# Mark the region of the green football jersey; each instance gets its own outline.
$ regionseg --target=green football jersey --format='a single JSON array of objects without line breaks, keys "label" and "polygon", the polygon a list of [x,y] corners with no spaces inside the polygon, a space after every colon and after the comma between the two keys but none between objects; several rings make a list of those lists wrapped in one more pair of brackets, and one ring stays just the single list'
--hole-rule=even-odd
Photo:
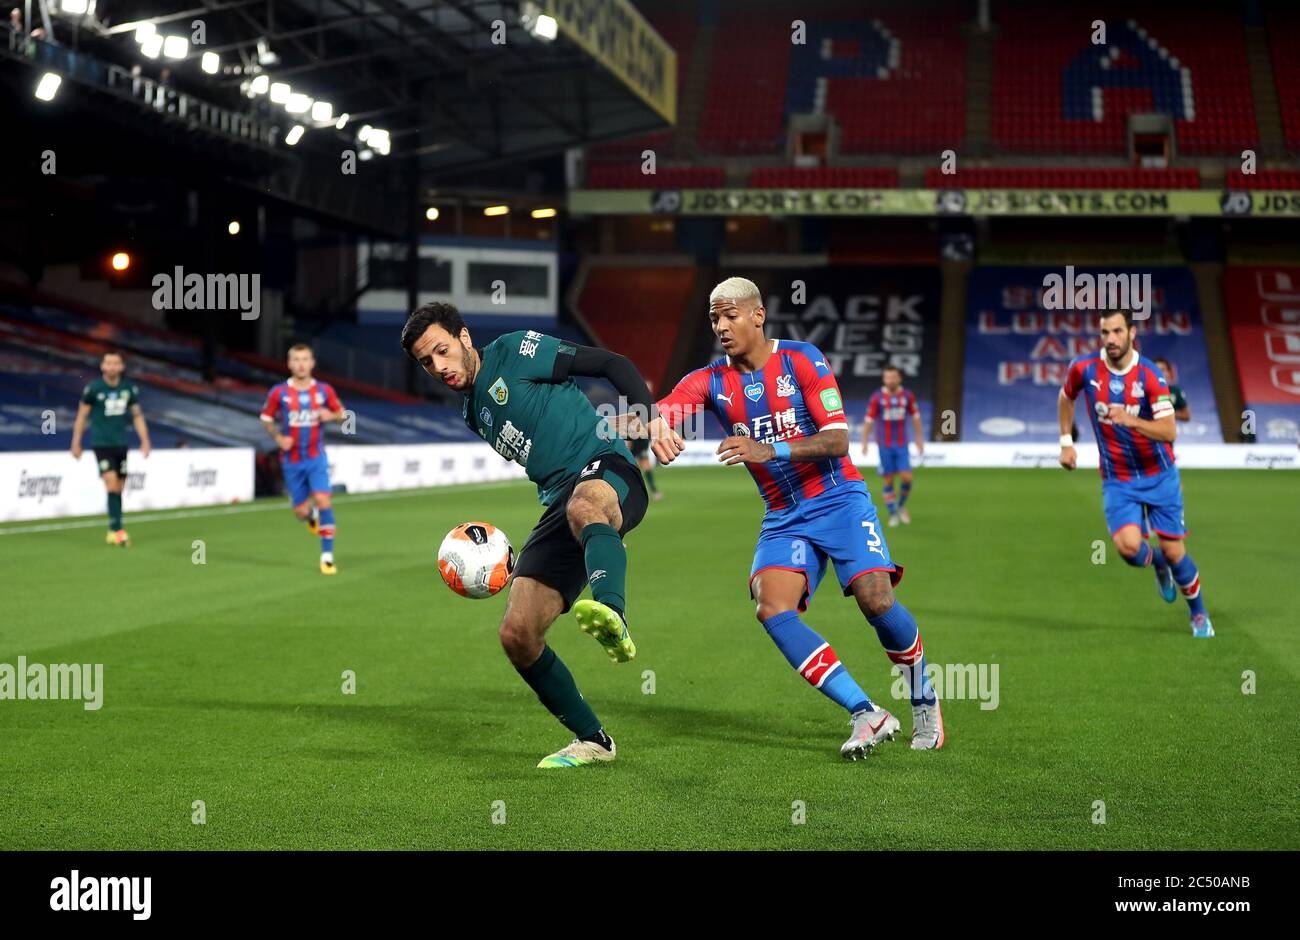
[{"label": "green football jersey", "polygon": [[1188,403],[1185,395],[1180,386],[1170,384],[1168,387],[1172,405],[1175,411],[1180,411],[1187,407]]},{"label": "green football jersey", "polygon": [[556,355],[574,352],[574,346],[535,331],[506,333],[480,350],[480,365],[472,391],[464,399],[463,416],[467,426],[506,458],[520,464],[538,489],[540,502],[549,506],[567,482],[600,455],[616,453],[633,462],[629,449],[572,380],[552,381]]},{"label": "green football jersey", "polygon": [[122,377],[116,386],[111,386],[101,377],[88,384],[83,391],[81,401],[91,406],[90,418],[91,448],[124,447],[128,446],[127,432],[132,423],[131,406],[139,404],[140,398],[138,386]]}]

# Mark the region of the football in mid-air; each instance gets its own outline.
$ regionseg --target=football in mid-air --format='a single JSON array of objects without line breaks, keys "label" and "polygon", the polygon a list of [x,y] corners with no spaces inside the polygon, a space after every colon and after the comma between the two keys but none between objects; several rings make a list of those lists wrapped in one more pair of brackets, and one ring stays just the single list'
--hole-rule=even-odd
[{"label": "football in mid-air", "polygon": [[489,523],[473,521],[458,525],[447,534],[440,547],[438,555],[438,569],[444,581],[455,593],[468,598],[481,599],[495,595],[507,584],[514,567],[515,557],[513,548],[504,532]]}]

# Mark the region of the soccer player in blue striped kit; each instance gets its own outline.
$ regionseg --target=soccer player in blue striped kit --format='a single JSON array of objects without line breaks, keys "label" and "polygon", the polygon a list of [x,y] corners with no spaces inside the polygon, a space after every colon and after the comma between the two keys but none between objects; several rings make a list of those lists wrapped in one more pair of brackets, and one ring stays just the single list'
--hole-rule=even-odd
[{"label": "soccer player in blue striped kit", "polygon": [[854,598],[888,656],[909,684],[913,715],[912,749],[931,750],[941,748],[946,740],[939,702],[927,677],[924,650],[916,621],[893,593],[904,569],[892,561],[871,498],[859,471],[848,457],[849,435],[842,399],[833,373],[821,352],[812,344],[764,338],[765,309],[757,285],[745,278],[728,278],[710,294],[710,323],[727,356],[685,376],[658,406],[660,417],[650,425],[655,440],[668,432],[655,424],[679,425],[687,412],[707,406],[732,433],[719,448],[719,459],[728,466],[745,463],[767,505],[749,579],[758,618],[789,664],[810,684],[849,713],[853,733],[841,747],[843,757],[857,760],[900,729],[898,718],[871,702],[827,641],[801,618],[831,562],[843,593]]}]

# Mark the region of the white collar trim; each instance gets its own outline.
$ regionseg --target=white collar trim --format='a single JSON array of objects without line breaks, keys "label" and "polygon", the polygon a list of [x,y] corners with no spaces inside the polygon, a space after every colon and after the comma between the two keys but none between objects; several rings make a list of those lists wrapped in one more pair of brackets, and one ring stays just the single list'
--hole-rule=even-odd
[{"label": "white collar trim", "polygon": [[1130,351],[1130,359],[1128,365],[1121,370],[1117,370],[1110,365],[1110,362],[1104,348],[1099,351],[1099,356],[1104,366],[1113,374],[1120,376],[1124,376],[1135,367],[1141,354],[1135,349]]}]

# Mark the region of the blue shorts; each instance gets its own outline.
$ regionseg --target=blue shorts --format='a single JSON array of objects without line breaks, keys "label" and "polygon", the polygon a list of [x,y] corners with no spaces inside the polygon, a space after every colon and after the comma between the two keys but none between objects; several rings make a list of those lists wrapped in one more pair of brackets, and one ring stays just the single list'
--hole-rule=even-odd
[{"label": "blue shorts", "polygon": [[322,455],[293,463],[282,460],[283,475],[292,505],[297,506],[310,499],[313,493],[331,493],[328,458]]},{"label": "blue shorts", "polygon": [[1109,531],[1112,535],[1128,525],[1139,525],[1144,538],[1149,535],[1149,529],[1162,536],[1182,539],[1186,534],[1180,476],[1175,466],[1154,475],[1126,481],[1103,480],[1103,505]]},{"label": "blue shorts", "polygon": [[902,578],[903,568],[893,563],[873,504],[865,484],[860,481],[852,481],[784,510],[768,513],[763,520],[749,579],[751,599],[755,575],[766,569],[775,568],[802,572],[808,581],[798,609],[804,611],[826,572],[828,561],[833,562],[837,577],[846,596],[850,593],[850,585],[860,575],[873,571],[889,571],[894,585]]},{"label": "blue shorts", "polygon": [[879,447],[880,456],[879,463],[879,475],[890,475],[911,470],[908,447],[904,445],[896,447]]}]

